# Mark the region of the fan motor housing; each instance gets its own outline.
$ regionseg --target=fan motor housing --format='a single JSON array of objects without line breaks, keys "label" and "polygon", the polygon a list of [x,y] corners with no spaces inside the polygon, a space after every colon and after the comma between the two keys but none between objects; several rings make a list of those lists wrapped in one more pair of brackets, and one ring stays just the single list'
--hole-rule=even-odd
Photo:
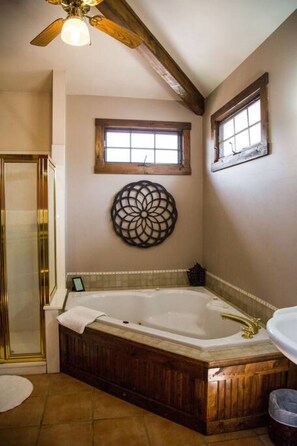
[{"label": "fan motor housing", "polygon": [[88,13],[90,9],[90,6],[84,3],[83,1],[79,0],[62,0],[61,5],[67,14],[74,15],[84,15]]}]

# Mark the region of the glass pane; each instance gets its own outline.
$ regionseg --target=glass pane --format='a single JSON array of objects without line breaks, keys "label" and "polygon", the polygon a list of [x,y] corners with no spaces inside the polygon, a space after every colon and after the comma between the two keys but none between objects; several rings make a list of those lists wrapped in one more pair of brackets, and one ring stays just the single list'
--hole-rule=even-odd
[{"label": "glass pane", "polygon": [[252,105],[248,107],[249,121],[249,125],[251,125],[261,120],[260,107],[260,100],[255,101]]},{"label": "glass pane", "polygon": [[247,112],[247,110],[246,109],[234,116],[235,128],[235,133],[237,133],[244,129],[248,127]]},{"label": "glass pane", "polygon": [[138,133],[131,133],[131,147],[140,148],[154,148],[154,135],[150,133],[140,133],[136,132]]},{"label": "glass pane", "polygon": [[251,127],[250,128],[250,137],[251,145],[253,145],[261,142],[261,124],[259,123]]},{"label": "glass pane", "polygon": [[37,193],[37,163],[6,163],[5,168],[5,205],[6,249],[7,279],[8,315],[10,342],[10,350],[12,354],[40,353],[40,306],[39,283],[38,244],[38,232]]},{"label": "glass pane", "polygon": [[107,162],[130,162],[130,149],[112,149],[108,148],[105,152],[106,159],[104,160]]},{"label": "glass pane", "polygon": [[48,171],[48,235],[49,257],[49,292],[50,296],[51,296],[56,287],[56,247],[55,224],[55,171],[51,164],[49,164]]},{"label": "glass pane", "polygon": [[235,139],[236,145],[236,152],[238,152],[245,148],[250,147],[249,138],[248,130],[246,130],[240,133],[241,134],[236,135]]},{"label": "glass pane", "polygon": [[176,134],[156,134],[156,148],[159,149],[170,149],[177,150],[178,148],[178,135]]},{"label": "glass pane", "polygon": [[156,153],[156,163],[159,164],[178,164],[178,153],[177,151],[169,150],[157,150]]},{"label": "glass pane", "polygon": [[117,132],[107,131],[106,134],[106,146],[109,147],[130,147],[130,133],[128,132]]},{"label": "glass pane", "polygon": [[154,150],[148,150],[142,149],[136,150],[138,149],[132,149],[131,154],[131,160],[132,162],[143,163],[154,163]]},{"label": "glass pane", "polygon": [[220,141],[226,140],[227,139],[234,135],[234,124],[233,119],[230,120],[224,123],[221,124],[223,125],[220,125]]},{"label": "glass pane", "polygon": [[231,138],[223,142],[220,146],[220,157],[231,155],[233,154],[232,149],[235,150],[234,139],[234,137]]}]

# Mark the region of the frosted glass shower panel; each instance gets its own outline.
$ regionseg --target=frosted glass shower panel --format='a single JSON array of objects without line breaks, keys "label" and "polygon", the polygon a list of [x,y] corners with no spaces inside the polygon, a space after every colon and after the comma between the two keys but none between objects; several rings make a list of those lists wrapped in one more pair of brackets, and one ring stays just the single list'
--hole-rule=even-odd
[{"label": "frosted glass shower panel", "polygon": [[40,353],[41,349],[40,328],[39,268],[38,257],[38,191],[37,187],[38,181],[38,162],[15,162],[5,164],[5,211],[6,263],[8,319],[9,331],[10,354],[21,354]]},{"label": "frosted glass shower panel", "polygon": [[55,220],[56,216],[55,211],[55,169],[49,162],[48,167],[48,246],[49,268],[49,295],[52,296],[57,287],[56,280],[56,227]]}]

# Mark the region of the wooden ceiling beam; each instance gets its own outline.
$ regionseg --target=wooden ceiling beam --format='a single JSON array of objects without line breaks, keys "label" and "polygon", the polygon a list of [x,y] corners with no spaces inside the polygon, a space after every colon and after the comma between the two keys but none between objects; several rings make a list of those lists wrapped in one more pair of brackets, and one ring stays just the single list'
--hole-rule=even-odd
[{"label": "wooden ceiling beam", "polygon": [[144,24],[125,0],[103,0],[96,8],[107,18],[129,29],[137,34],[144,41],[136,50],[147,60],[152,67],[171,88],[191,111],[198,115],[202,115],[204,111],[204,98],[194,85],[173,59]]}]

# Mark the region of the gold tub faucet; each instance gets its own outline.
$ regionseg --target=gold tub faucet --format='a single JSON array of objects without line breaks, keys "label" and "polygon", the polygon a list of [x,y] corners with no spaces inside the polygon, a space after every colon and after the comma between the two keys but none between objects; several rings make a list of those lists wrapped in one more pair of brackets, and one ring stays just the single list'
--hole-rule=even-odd
[{"label": "gold tub faucet", "polygon": [[221,313],[221,317],[227,319],[234,320],[232,321],[238,322],[244,325],[242,337],[249,339],[256,335],[261,327],[259,321],[260,323],[260,319],[254,317],[250,319],[242,316],[229,313]]}]

